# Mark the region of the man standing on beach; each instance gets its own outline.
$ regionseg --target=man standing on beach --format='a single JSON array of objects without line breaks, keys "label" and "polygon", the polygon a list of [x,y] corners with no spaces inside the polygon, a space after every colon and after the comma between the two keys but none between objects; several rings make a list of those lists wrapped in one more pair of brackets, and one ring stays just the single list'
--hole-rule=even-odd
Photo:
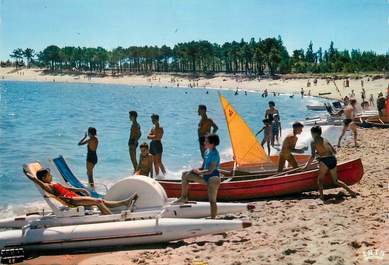
[{"label": "man standing on beach", "polygon": [[282,172],[285,165],[285,162],[288,161],[290,166],[294,167],[292,168],[297,168],[298,164],[296,160],[292,154],[292,152],[297,153],[304,153],[308,148],[309,147],[305,147],[300,149],[296,149],[295,147],[298,139],[297,135],[301,133],[303,128],[303,124],[299,122],[296,122],[292,125],[293,129],[293,133],[288,135],[284,140],[282,146],[279,156],[278,168],[278,172]]},{"label": "man standing on beach", "polygon": [[141,131],[140,126],[137,121],[137,112],[135,111],[129,111],[129,118],[132,123],[129,140],[128,141],[129,152],[131,161],[134,168],[134,172],[137,170],[138,166],[136,156],[136,150],[138,146],[138,141],[141,136]]},{"label": "man standing on beach", "polygon": [[207,109],[205,105],[199,105],[198,108],[198,115],[201,116],[200,123],[199,121],[198,128],[198,133],[199,145],[202,158],[204,158],[204,154],[205,150],[204,143],[206,136],[211,133],[214,134],[218,131],[218,127],[214,122],[212,119],[208,118],[206,113]]},{"label": "man standing on beach", "polygon": [[384,115],[385,103],[385,99],[382,92],[381,91],[378,95],[377,102],[377,107],[379,114],[379,116],[383,116]]},{"label": "man standing on beach", "polygon": [[355,108],[357,101],[354,99],[350,99],[350,104],[345,106],[344,108],[334,115],[337,116],[341,115],[343,112],[345,116],[345,118],[343,121],[343,127],[342,132],[338,140],[338,146],[340,149],[340,145],[342,138],[347,130],[350,128],[352,130],[354,137],[354,141],[355,147],[358,147],[357,140],[357,130],[356,125],[353,121],[353,120],[355,116]]}]

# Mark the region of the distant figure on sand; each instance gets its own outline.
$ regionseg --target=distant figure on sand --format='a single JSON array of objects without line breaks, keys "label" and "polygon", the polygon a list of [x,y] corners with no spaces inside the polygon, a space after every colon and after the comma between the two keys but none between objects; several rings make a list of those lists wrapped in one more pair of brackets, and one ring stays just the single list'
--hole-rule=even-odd
[{"label": "distant figure on sand", "polygon": [[285,162],[288,161],[290,166],[294,167],[292,168],[297,168],[298,164],[296,160],[292,154],[292,152],[297,153],[304,153],[304,151],[308,150],[308,146],[301,149],[296,149],[295,147],[298,139],[297,135],[301,134],[303,128],[303,124],[299,122],[295,122],[292,127],[293,127],[293,133],[288,135],[284,140],[282,146],[279,156],[278,167],[278,172],[282,172],[285,165]]},{"label": "distant figure on sand", "polygon": [[349,128],[351,129],[354,135],[354,141],[355,147],[358,147],[357,140],[357,130],[356,125],[353,121],[353,120],[355,116],[355,106],[357,102],[355,99],[351,99],[349,105],[346,105],[342,110],[332,115],[339,116],[344,113],[345,117],[343,121],[343,127],[342,132],[338,140],[338,147],[340,147],[341,140],[345,133]]},{"label": "distant figure on sand", "polygon": [[141,129],[139,124],[137,121],[137,112],[135,111],[129,111],[129,118],[132,123],[128,143],[129,152],[131,161],[134,169],[134,173],[136,171],[138,166],[136,158],[136,150],[138,146],[138,142],[141,136]]},{"label": "distant figure on sand", "polygon": [[137,175],[150,176],[152,179],[153,177],[153,157],[149,152],[149,148],[148,144],[144,142],[140,146],[141,153],[139,159],[139,163],[135,174]]},{"label": "distant figure on sand", "polygon": [[265,143],[267,143],[268,155],[270,155],[270,144],[272,140],[272,122],[269,121],[269,119],[265,119],[263,120],[264,126],[255,134],[257,135],[263,131],[264,131],[264,135],[263,139],[261,143],[261,144],[263,147]]},{"label": "distant figure on sand", "polygon": [[379,116],[383,116],[384,115],[385,105],[385,99],[382,92],[381,91],[378,95],[377,102],[377,109],[379,113]]},{"label": "distant figure on sand", "polygon": [[272,122],[274,118],[272,117],[276,114],[280,117],[279,112],[277,108],[275,108],[275,104],[274,101],[269,101],[268,106],[269,104],[269,108],[266,110],[265,115],[265,119],[269,119],[270,122]]},{"label": "distant figure on sand", "polygon": [[155,170],[156,178],[159,174],[159,170],[161,170],[164,176],[167,173],[164,166],[162,162],[162,158],[163,148],[161,141],[162,137],[163,137],[164,131],[162,127],[160,127],[159,120],[159,116],[156,114],[152,114],[151,119],[154,126],[151,130],[147,138],[151,140],[150,145],[150,152],[153,156],[153,161]]},{"label": "distant figure on sand", "polygon": [[205,137],[210,133],[214,134],[218,131],[218,126],[216,125],[212,119],[208,118],[206,111],[207,111],[207,107],[204,105],[199,105],[198,108],[198,114],[201,118],[199,123],[198,126],[198,133],[199,145],[202,158],[204,158],[205,147],[204,146]]},{"label": "distant figure on sand", "polygon": [[370,94],[369,103],[370,106],[374,106],[374,98],[373,94]]},{"label": "distant figure on sand", "polygon": [[217,214],[217,194],[221,181],[219,176],[219,172],[220,158],[219,153],[216,147],[220,142],[218,135],[211,134],[206,137],[204,144],[206,149],[202,166],[200,168],[192,169],[191,171],[183,172],[182,177],[182,185],[181,196],[176,202],[188,202],[188,196],[189,182],[193,181],[199,183],[204,184],[208,186],[208,198],[210,202],[211,210],[211,218],[215,218]]},{"label": "distant figure on sand", "polygon": [[89,185],[93,188],[94,188],[93,170],[98,161],[97,154],[98,141],[96,128],[90,127],[89,127],[87,132],[83,138],[79,141],[78,145],[83,145],[87,144],[87,152],[86,165],[88,180]]},{"label": "distant figure on sand", "polygon": [[[110,201],[102,199],[98,199],[91,197],[89,191],[85,189],[81,189],[64,186],[62,184],[53,182],[49,169],[42,169],[36,172],[37,178],[29,178],[35,183],[48,193],[57,196],[61,200],[67,204],[71,206],[97,206],[103,215],[113,214],[112,213],[109,208],[113,208],[123,206],[131,206],[137,200],[138,196],[136,193],[124,200],[120,201]],[[82,193],[84,196],[77,194],[78,193]]]},{"label": "distant figure on sand", "polygon": [[343,187],[345,189],[349,192],[351,196],[355,197],[356,193],[351,190],[348,186],[337,178],[337,161],[335,156],[336,152],[330,143],[325,139],[321,137],[322,131],[321,126],[315,126],[311,128],[311,133],[313,140],[311,144],[311,156],[306,164],[304,169],[307,169],[314,159],[317,153],[318,154],[319,166],[318,184],[320,196],[320,200],[324,201],[323,188],[323,181],[327,173],[329,172],[331,176],[333,183],[334,184],[339,187]]}]

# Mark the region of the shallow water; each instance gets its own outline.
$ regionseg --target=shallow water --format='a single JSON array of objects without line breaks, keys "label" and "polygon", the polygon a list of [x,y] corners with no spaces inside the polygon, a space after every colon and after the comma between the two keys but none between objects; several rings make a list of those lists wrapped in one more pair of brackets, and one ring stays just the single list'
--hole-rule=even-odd
[{"label": "shallow water", "polygon": [[[95,168],[95,181],[109,184],[129,174],[132,168],[129,158],[127,144],[130,125],[128,118],[128,110],[138,110],[138,119],[143,134],[140,142],[147,141],[146,137],[152,125],[150,115],[157,112],[160,116],[160,122],[165,131],[162,142],[164,147],[163,161],[168,170],[168,178],[178,177],[181,171],[192,166],[199,166],[201,159],[198,148],[197,129],[199,118],[196,107],[200,104],[207,104],[209,116],[218,124],[221,141],[219,149],[224,160],[231,157],[231,151],[227,128],[216,90],[209,89],[207,95],[204,89],[194,89],[151,87],[133,87],[120,85],[79,84],[24,82],[0,82],[0,215],[12,211],[12,207],[42,202],[40,196],[33,184],[24,176],[21,164],[37,160],[48,166],[47,158],[61,154],[65,157],[76,175],[85,180],[87,179],[85,170],[86,146],[80,147],[77,144],[89,126],[96,127],[99,139],[98,156],[99,161]],[[279,109],[283,128],[289,127],[296,120],[302,120],[307,116],[316,115],[306,109],[305,105],[323,100],[307,97],[301,99],[298,95],[291,99],[287,94],[275,97],[262,98],[259,93],[249,92],[246,97],[242,91],[238,96],[234,96],[232,91],[221,91],[246,120],[254,132],[261,128],[263,116],[269,100],[274,100]],[[309,133],[301,136],[301,144],[307,144]]]}]

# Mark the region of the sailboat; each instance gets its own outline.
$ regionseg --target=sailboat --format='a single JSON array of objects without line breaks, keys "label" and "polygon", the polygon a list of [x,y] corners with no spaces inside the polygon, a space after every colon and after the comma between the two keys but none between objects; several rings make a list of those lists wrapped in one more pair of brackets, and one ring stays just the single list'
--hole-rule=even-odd
[{"label": "sailboat", "polygon": [[[224,112],[231,142],[234,160],[221,163],[222,181],[218,191],[218,201],[233,201],[267,197],[272,197],[299,193],[318,189],[317,184],[318,169],[316,166],[304,171],[299,171],[286,169],[285,173],[277,174],[276,169],[277,168],[278,156],[267,156],[264,150],[252,131],[245,121],[223,95],[219,94],[220,101]],[[362,163],[360,159],[356,159],[350,161],[339,163],[337,168],[338,178],[348,185],[352,185],[360,181],[364,173]],[[206,185],[191,183],[189,187],[189,198],[192,200],[208,200],[208,191]],[[180,180],[158,180],[166,191],[168,197],[179,197],[181,193],[181,184]],[[330,175],[327,175],[324,180],[324,188],[334,188]],[[305,163],[308,159],[308,155],[295,155],[296,159],[299,164]]]}]

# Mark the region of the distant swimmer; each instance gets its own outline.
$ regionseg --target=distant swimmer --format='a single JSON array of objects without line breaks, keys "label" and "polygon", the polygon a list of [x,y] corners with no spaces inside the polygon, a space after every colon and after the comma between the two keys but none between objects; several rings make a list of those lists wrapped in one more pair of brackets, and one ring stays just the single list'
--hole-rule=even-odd
[{"label": "distant swimmer", "polygon": [[288,135],[284,140],[282,146],[279,156],[278,167],[278,172],[282,172],[284,168],[286,160],[287,161],[288,161],[290,166],[294,167],[292,168],[297,168],[298,164],[295,158],[292,153],[304,153],[304,151],[308,150],[308,146],[300,149],[296,149],[295,147],[298,139],[297,135],[301,134],[301,133],[303,129],[303,124],[299,122],[295,122],[292,127],[293,127],[293,133]]},{"label": "distant swimmer", "polygon": [[[97,206],[103,215],[113,214],[109,208],[114,208],[122,206],[131,206],[137,200],[138,196],[136,193],[124,200],[118,201],[110,201],[103,199],[99,199],[91,197],[89,191],[85,189],[74,188],[57,183],[52,181],[52,176],[49,169],[39,169],[36,174],[37,177],[29,177],[31,180],[52,196],[53,195],[71,206]],[[79,195],[80,192],[83,195]]]},{"label": "distant swimmer", "polygon": [[270,144],[272,140],[272,128],[271,123],[269,119],[265,119],[263,120],[264,126],[255,134],[257,135],[263,131],[264,132],[264,136],[262,141],[261,144],[263,147],[265,143],[267,144],[268,154],[269,156],[270,154]]},{"label": "distant swimmer", "polygon": [[89,127],[87,132],[83,138],[79,141],[78,145],[83,145],[87,144],[87,153],[86,164],[88,180],[89,185],[93,188],[94,188],[93,170],[98,161],[97,154],[97,149],[99,141],[98,141],[96,128],[90,127]]},{"label": "distant swimmer", "polygon": [[131,161],[135,172],[138,166],[137,164],[136,155],[136,150],[138,146],[138,142],[141,136],[141,129],[139,124],[137,121],[137,112],[135,111],[129,111],[129,118],[132,123],[128,143],[129,152]]},{"label": "distant swimmer", "polygon": [[204,154],[205,150],[204,143],[206,136],[211,133],[214,134],[217,132],[218,128],[219,127],[215,124],[213,120],[208,117],[206,112],[208,108],[204,105],[199,105],[198,108],[198,114],[201,118],[199,123],[198,126],[198,137],[200,150],[202,158],[204,158]]},{"label": "distant swimmer", "polygon": [[352,130],[354,137],[354,143],[355,147],[359,147],[357,143],[357,131],[356,124],[352,121],[355,117],[356,108],[355,108],[357,101],[353,98],[352,98],[349,105],[346,105],[342,110],[332,115],[339,116],[344,113],[345,118],[343,121],[343,127],[342,132],[338,140],[338,147],[340,147],[341,141],[345,133],[349,128]]},{"label": "distant swimmer", "polygon": [[319,186],[320,199],[324,202],[323,187],[323,181],[327,173],[329,172],[331,176],[333,184],[339,187],[342,187],[349,192],[352,197],[356,197],[356,193],[350,189],[347,185],[338,179],[337,174],[337,160],[335,156],[336,152],[335,150],[329,142],[329,141],[321,137],[322,131],[321,126],[315,126],[311,128],[311,133],[313,140],[311,144],[311,156],[306,164],[304,169],[307,169],[314,159],[317,153],[318,157],[319,163],[318,188]]},{"label": "distant swimmer", "polygon": [[153,156],[153,161],[155,170],[156,178],[159,174],[159,170],[161,170],[164,176],[167,173],[164,166],[162,162],[162,158],[163,148],[161,140],[163,136],[164,132],[163,128],[161,126],[160,128],[159,120],[159,116],[156,114],[152,114],[151,119],[154,126],[151,130],[147,138],[151,140],[150,145],[150,152]]},{"label": "distant swimmer", "polygon": [[175,202],[187,202],[189,198],[188,194],[189,186],[189,182],[195,182],[207,185],[208,191],[208,198],[210,203],[211,209],[211,218],[215,219],[217,212],[217,195],[218,191],[221,181],[219,173],[220,160],[220,156],[218,151],[216,148],[220,142],[218,135],[212,134],[206,136],[204,144],[206,149],[203,162],[201,167],[193,169],[189,171],[183,172],[182,176],[182,180],[181,197]]},{"label": "distant swimmer", "polygon": [[305,97],[304,96],[304,89],[302,87],[300,93],[301,94],[301,98]]},{"label": "distant swimmer", "polygon": [[139,159],[139,163],[135,174],[137,175],[150,176],[152,179],[153,177],[153,157],[149,152],[149,147],[147,143],[142,143],[140,146],[141,153]]}]

